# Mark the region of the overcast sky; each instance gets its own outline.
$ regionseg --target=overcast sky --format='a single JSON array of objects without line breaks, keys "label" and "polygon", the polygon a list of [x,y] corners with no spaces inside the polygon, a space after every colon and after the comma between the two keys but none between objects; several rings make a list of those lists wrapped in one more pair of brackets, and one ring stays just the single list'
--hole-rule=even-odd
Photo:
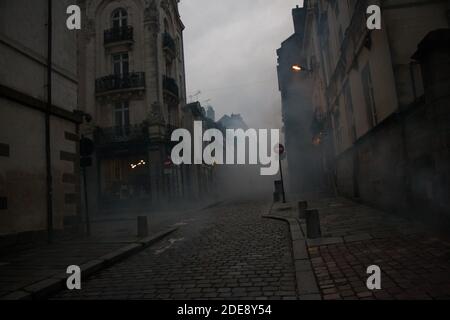
[{"label": "overcast sky", "polygon": [[303,0],[181,0],[180,7],[181,18],[186,27],[184,34],[187,86],[187,97],[199,90],[203,93],[197,97],[200,102],[211,99],[210,104],[215,108],[217,121],[223,114],[241,113],[248,125],[257,128],[281,128],[281,109],[276,70],[277,60],[276,51],[282,42],[293,33],[291,10]]}]

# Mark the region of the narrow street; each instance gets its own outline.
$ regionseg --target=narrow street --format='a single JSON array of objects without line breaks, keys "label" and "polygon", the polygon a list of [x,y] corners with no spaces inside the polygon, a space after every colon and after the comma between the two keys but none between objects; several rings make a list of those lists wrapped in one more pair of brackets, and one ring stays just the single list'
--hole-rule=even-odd
[{"label": "narrow street", "polygon": [[180,223],[181,227],[178,231],[157,244],[94,276],[82,284],[82,290],[75,292],[64,291],[53,298],[59,299],[212,299],[216,298],[227,299],[296,299],[295,274],[288,225],[281,221],[265,219],[261,217],[269,208],[269,202],[247,200],[224,204],[202,211],[197,215]]},{"label": "narrow street", "polygon": [[[305,315],[304,301],[367,300],[450,300],[450,0],[422,1],[253,0],[215,1],[205,0],[0,0],[0,301],[51,301],[102,300],[103,318],[105,301],[145,301],[146,316],[150,309],[162,319],[199,319],[198,315],[226,318],[278,318],[283,313]],[[311,304],[314,317],[324,310],[335,314],[334,309]],[[59,312],[52,308],[44,312],[63,318],[69,309]],[[352,308],[345,311],[362,316]],[[227,307],[218,313],[215,306]],[[36,308],[27,308],[37,316]]]},{"label": "narrow street", "polygon": [[[250,299],[263,300],[312,298],[304,293],[304,287],[311,281],[316,282],[319,292],[317,299],[333,300],[340,299],[360,300],[373,299],[448,299],[450,292],[450,260],[450,242],[415,222],[341,198],[335,198],[309,202],[320,211],[322,236],[316,239],[302,239],[308,252],[299,266],[293,234],[293,223],[306,230],[305,220],[296,218],[298,214],[295,201],[284,204],[252,199],[227,201],[213,207],[178,216],[178,220],[175,224],[179,229],[155,244],[100,272],[83,282],[81,290],[69,291],[65,289],[50,298],[55,299],[164,299],[172,300],[211,299]],[[381,268],[381,289],[370,291],[366,285],[367,267],[375,264]],[[305,264],[311,265],[312,278],[303,277]],[[270,217],[279,217],[286,221],[262,218],[270,213]]]}]

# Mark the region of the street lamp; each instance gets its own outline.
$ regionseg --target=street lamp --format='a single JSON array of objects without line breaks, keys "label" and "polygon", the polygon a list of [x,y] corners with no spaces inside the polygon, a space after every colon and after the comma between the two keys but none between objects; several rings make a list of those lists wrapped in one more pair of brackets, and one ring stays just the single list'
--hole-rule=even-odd
[{"label": "street lamp", "polygon": [[312,70],[305,67],[299,64],[295,64],[291,66],[291,68],[293,71],[298,73],[299,72],[307,71],[308,72],[312,72]]}]

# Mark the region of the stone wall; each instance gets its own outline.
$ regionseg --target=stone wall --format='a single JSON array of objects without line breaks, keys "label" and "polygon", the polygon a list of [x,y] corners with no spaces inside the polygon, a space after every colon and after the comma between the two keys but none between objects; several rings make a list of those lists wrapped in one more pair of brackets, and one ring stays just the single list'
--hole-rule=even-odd
[{"label": "stone wall", "polygon": [[[433,223],[440,222],[449,218],[441,215],[450,209],[448,202],[443,195],[450,194],[448,179],[449,162],[445,162],[444,157],[448,157],[448,147],[438,152],[436,148],[435,138],[438,134],[435,129],[435,124],[430,116],[434,109],[420,100],[408,112],[390,117],[375,130],[366,135],[337,159],[337,178],[338,190],[340,194],[350,197],[358,196],[354,190],[358,190],[360,200],[368,204],[413,218],[417,217]],[[357,162],[354,164],[354,156]]]},{"label": "stone wall", "polygon": [[[47,209],[45,131],[45,112],[47,105],[47,1],[5,0],[0,3],[0,89],[0,146],[0,195],[0,235],[15,235],[20,233],[45,231],[47,227]],[[52,108],[50,121],[53,198],[53,223],[56,230],[64,229],[64,219],[76,217],[79,211],[79,183],[77,131],[78,118],[72,113],[77,107],[76,34],[66,28],[66,7],[73,3],[65,1],[53,1],[53,33]]]}]

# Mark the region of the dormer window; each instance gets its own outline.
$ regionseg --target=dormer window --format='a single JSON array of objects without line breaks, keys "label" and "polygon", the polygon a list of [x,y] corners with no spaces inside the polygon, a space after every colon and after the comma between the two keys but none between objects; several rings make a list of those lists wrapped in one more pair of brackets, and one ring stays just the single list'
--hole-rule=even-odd
[{"label": "dormer window", "polygon": [[122,8],[117,8],[119,9],[114,10],[112,14],[112,28],[117,29],[119,29],[127,26],[128,24],[128,14],[126,10]]}]

